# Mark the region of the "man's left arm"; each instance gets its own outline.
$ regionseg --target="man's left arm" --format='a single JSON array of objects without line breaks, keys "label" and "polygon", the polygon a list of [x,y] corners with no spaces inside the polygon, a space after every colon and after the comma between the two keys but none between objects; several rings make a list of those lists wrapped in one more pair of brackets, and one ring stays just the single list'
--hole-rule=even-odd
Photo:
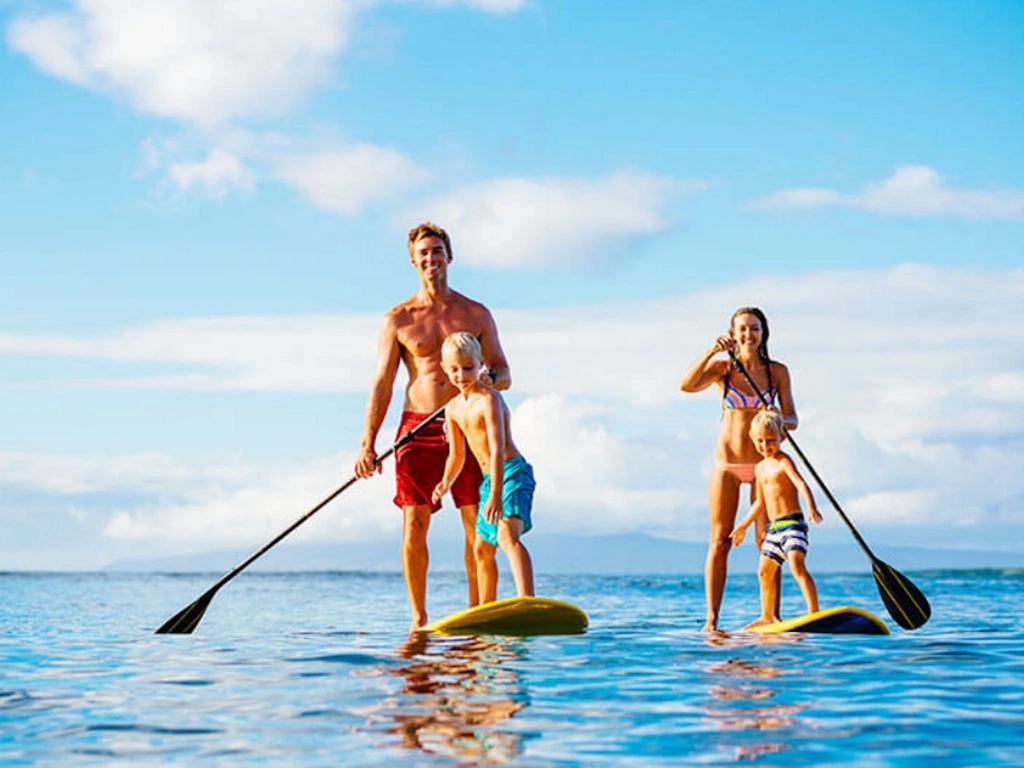
[{"label": "man's left arm", "polygon": [[508,390],[511,385],[511,378],[509,364],[501,347],[496,324],[490,312],[484,308],[484,320],[482,332],[479,338],[484,362],[488,367],[494,388],[501,391]]}]

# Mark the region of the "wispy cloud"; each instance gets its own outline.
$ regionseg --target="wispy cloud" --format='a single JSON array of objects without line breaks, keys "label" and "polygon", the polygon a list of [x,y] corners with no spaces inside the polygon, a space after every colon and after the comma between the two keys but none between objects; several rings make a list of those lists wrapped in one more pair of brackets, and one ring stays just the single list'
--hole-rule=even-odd
[{"label": "wispy cloud", "polygon": [[1024,190],[996,190],[961,188],[949,185],[936,170],[927,166],[903,166],[883,182],[867,184],[860,193],[846,193],[823,188],[804,188],[780,190],[750,204],[752,208],[787,212],[834,206],[856,208],[870,212],[896,216],[957,218],[967,220],[1024,220]]},{"label": "wispy cloud", "polygon": [[236,189],[251,190],[255,183],[255,176],[237,157],[221,149],[214,149],[205,160],[194,162],[172,163],[167,168],[168,175],[177,189],[184,192],[193,189],[201,190],[210,195],[219,198]]},{"label": "wispy cloud", "polygon": [[682,182],[665,176],[637,170],[623,170],[598,179],[554,177],[548,178],[502,178],[461,186],[417,205],[406,215],[405,219],[432,218],[459,232],[459,257],[468,263],[503,268],[543,265],[606,257],[615,240],[657,233],[669,225],[662,213],[674,193],[701,191],[706,185],[701,182]]},{"label": "wispy cloud", "polygon": [[317,152],[289,153],[274,158],[272,162],[279,178],[297,189],[315,206],[346,215],[357,215],[366,204],[393,200],[407,190],[415,187],[429,179],[430,173],[394,148],[362,144],[354,144]]}]

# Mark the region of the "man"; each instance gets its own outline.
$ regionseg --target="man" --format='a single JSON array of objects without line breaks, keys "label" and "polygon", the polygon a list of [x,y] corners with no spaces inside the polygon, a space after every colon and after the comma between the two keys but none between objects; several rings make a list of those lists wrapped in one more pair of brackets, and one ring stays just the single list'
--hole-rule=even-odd
[{"label": "man", "polygon": [[[449,288],[447,269],[452,260],[451,242],[444,229],[428,221],[410,230],[408,239],[411,262],[421,278],[420,291],[385,314],[378,350],[378,364],[369,399],[365,429],[354,474],[364,479],[380,469],[376,464],[376,439],[391,400],[399,363],[404,364],[409,376],[398,437],[409,431],[448,402],[458,392],[441,367],[441,346],[447,335],[464,330],[478,339],[495,389],[507,390],[511,382],[508,364],[499,342],[496,324],[486,307]],[[402,564],[413,615],[412,630],[427,624],[426,581],[429,559],[426,537],[432,514],[441,507],[430,498],[442,475],[448,452],[442,419],[436,419],[396,453],[396,505],[403,509]],[[466,538],[464,556],[469,585],[469,606],[478,605],[479,599],[473,544],[482,475],[478,465],[469,459],[450,492],[460,511]]]}]

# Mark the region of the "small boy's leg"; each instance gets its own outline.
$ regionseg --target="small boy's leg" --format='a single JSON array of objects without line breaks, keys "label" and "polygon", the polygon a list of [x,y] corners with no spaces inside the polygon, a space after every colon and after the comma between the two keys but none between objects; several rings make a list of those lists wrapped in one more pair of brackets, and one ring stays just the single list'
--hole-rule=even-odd
[{"label": "small boy's leg", "polygon": [[467,574],[468,590],[468,607],[474,607],[480,603],[477,568],[474,550],[476,535],[476,522],[478,511],[478,505],[466,505],[459,508],[461,515],[465,536],[464,555],[464,562]]},{"label": "small boy's leg", "polygon": [[805,552],[794,548],[787,553],[787,559],[794,577],[798,583],[805,598],[807,605],[808,613],[813,613],[819,611],[819,605],[815,582],[807,570],[805,562]]},{"label": "small boy's leg", "polygon": [[760,587],[761,611],[760,618],[748,625],[747,628],[761,626],[777,622],[780,620],[776,605],[778,600],[777,583],[777,576],[779,572],[779,564],[772,558],[762,555],[759,562],[758,575]]},{"label": "small boy's leg", "polygon": [[499,544],[508,559],[519,597],[531,597],[535,595],[532,561],[528,552],[520,539],[524,522],[519,517],[506,517],[499,522],[498,529],[498,538]]},{"label": "small boy's leg", "polygon": [[498,577],[498,571],[495,559],[496,547],[488,543],[478,534],[475,540],[474,546],[480,602],[481,604],[496,601]]}]

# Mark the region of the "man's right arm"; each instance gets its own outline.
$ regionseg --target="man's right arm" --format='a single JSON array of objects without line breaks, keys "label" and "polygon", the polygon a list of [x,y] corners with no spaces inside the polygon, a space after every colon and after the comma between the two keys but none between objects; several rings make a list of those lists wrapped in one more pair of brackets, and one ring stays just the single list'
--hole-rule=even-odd
[{"label": "man's right arm", "polygon": [[401,357],[396,325],[390,314],[385,319],[379,340],[377,368],[371,389],[367,409],[364,433],[355,465],[355,474],[362,479],[368,477],[380,469],[376,462],[376,439],[388,409],[393,392],[393,387]]}]

